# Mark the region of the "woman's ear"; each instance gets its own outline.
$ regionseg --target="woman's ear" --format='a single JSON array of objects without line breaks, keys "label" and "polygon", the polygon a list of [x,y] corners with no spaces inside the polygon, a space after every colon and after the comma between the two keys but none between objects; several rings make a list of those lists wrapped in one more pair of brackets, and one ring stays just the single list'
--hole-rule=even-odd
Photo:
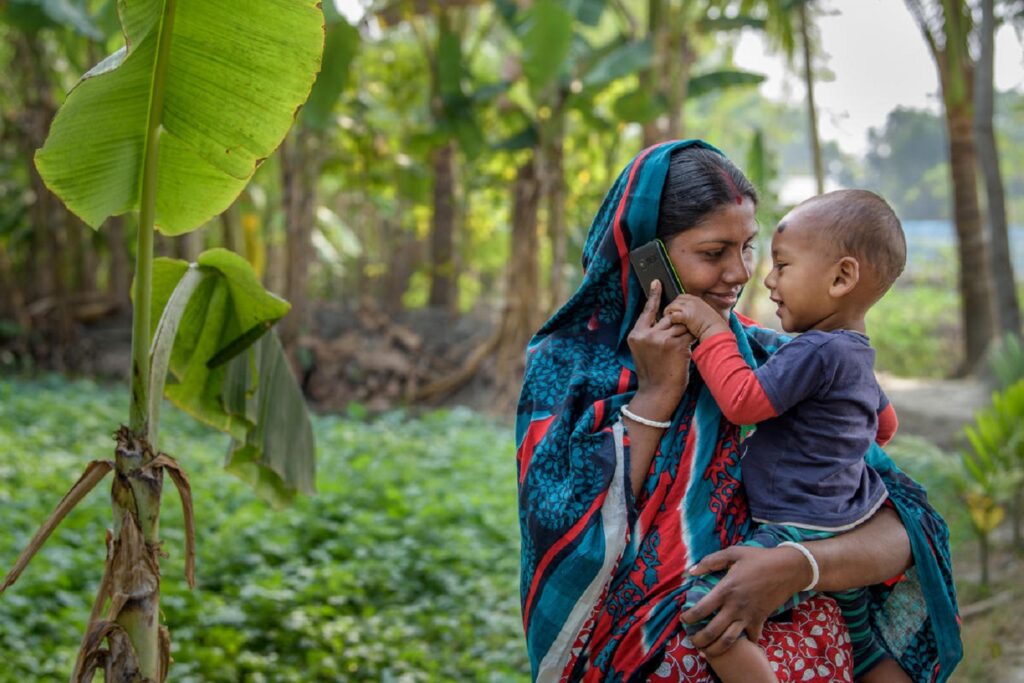
[{"label": "woman's ear", "polygon": [[849,256],[845,256],[838,261],[833,268],[833,281],[829,289],[829,295],[836,298],[844,296],[851,292],[859,282],[860,276],[860,269],[859,262],[855,257]]}]

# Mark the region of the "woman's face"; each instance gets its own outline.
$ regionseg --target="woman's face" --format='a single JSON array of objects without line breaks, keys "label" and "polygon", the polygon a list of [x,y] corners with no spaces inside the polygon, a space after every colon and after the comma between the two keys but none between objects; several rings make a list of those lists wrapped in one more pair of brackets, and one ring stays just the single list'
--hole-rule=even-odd
[{"label": "woman's face", "polygon": [[754,202],[748,197],[743,197],[742,203],[725,205],[708,215],[700,225],[676,234],[664,242],[686,293],[700,297],[726,319],[736,303],[741,290],[751,277],[754,264],[754,243],[757,233]]}]

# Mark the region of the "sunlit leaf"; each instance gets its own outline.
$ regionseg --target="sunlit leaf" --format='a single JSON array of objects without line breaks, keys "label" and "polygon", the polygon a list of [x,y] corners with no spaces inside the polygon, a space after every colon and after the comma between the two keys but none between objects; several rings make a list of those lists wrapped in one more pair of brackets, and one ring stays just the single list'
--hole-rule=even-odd
[{"label": "sunlit leaf", "polygon": [[156,225],[167,234],[185,233],[225,210],[249,180],[259,163],[277,147],[292,123],[297,109],[308,95],[319,66],[323,40],[323,18],[316,0],[268,0],[257,13],[246,0],[220,0],[216,2],[166,3],[156,0],[123,0],[120,13],[127,47],[117,51],[83,76],[55,117],[45,144],[36,155],[36,166],[47,184],[73,212],[95,228],[107,217],[139,208],[143,159],[147,156],[146,139],[150,124],[160,124],[156,198]]}]

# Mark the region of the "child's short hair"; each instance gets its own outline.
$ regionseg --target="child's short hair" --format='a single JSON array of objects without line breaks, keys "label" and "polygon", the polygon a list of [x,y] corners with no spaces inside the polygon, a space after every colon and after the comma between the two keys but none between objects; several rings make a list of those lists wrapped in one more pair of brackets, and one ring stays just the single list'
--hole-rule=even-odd
[{"label": "child's short hair", "polygon": [[826,193],[806,200],[802,205],[811,207],[822,215],[821,229],[840,251],[855,257],[874,272],[879,297],[887,291],[903,271],[906,261],[906,242],[901,223],[890,205],[880,196],[870,191],[857,189],[846,189]]}]

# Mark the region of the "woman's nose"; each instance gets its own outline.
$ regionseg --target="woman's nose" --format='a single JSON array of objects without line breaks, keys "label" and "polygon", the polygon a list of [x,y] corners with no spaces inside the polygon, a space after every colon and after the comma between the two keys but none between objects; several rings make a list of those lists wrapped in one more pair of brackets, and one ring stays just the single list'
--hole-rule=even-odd
[{"label": "woman's nose", "polygon": [[741,254],[737,254],[729,262],[723,275],[723,279],[732,284],[744,284],[749,281],[752,273],[752,263],[748,263],[747,259]]}]

